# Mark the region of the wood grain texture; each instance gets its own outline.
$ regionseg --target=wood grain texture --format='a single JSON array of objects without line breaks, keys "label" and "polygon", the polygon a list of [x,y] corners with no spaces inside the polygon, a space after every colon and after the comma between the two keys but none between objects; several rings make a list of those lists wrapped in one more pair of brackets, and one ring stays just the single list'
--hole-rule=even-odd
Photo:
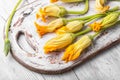
[{"label": "wood grain texture", "polygon": [[[0,40],[0,43],[2,43],[0,46],[1,50],[0,51],[1,54],[0,55],[1,60],[0,58],[1,63],[0,64],[3,66],[0,66],[1,70],[0,75],[1,73],[0,78],[0,80],[14,80],[19,79],[30,80],[28,79],[33,80],[57,80],[55,79],[62,80],[67,80],[65,79],[74,80],[103,80],[101,79],[106,80],[119,80],[120,78],[119,76],[120,74],[119,70],[120,66],[119,68],[120,62],[120,53],[119,55],[120,49],[120,45],[114,46],[114,47],[109,49],[109,52],[108,50],[102,53],[102,55],[100,55],[93,59],[83,65],[79,66],[78,67],[73,70],[75,71],[70,71],[70,72],[57,75],[46,75],[42,74],[42,75],[32,72],[26,69],[17,63],[11,56],[10,54],[8,57],[9,58],[5,58],[3,51],[2,53],[3,47],[3,40]],[[1,0],[0,3],[2,4],[12,3],[14,6],[15,2],[13,1],[8,1],[5,3],[3,2],[5,1]],[[3,28],[4,22],[4,21],[1,17],[0,19],[0,27]],[[4,8],[6,9],[2,9],[2,12],[7,13],[3,10],[9,10],[6,7],[6,6],[1,7]],[[0,16],[2,16],[6,19],[8,18],[3,16],[6,16],[5,14],[0,14]],[[21,74],[19,73],[23,73],[23,75]],[[1,12],[1,8],[0,7],[0,10]],[[0,29],[1,31],[2,32],[2,29]],[[2,35],[1,36],[0,34],[1,37],[2,39]],[[10,15],[7,15],[7,17],[8,16]],[[5,70],[8,69],[7,71]],[[6,75],[5,73],[6,71]],[[10,6],[9,7],[10,9]],[[12,7],[11,8],[12,10]],[[1,76],[2,75],[4,76]]]},{"label": "wood grain texture", "polygon": [[[113,80],[119,80],[120,77],[118,76],[119,74],[119,72],[118,72],[120,68],[119,67],[120,62],[119,61],[120,56],[118,51],[119,51],[119,49],[115,49],[119,47],[120,49],[120,45],[116,45],[118,46],[114,46],[113,48],[109,48],[111,49],[106,51],[105,52],[93,59],[87,63],[86,63],[80,67],[79,67],[75,69],[74,70],[78,77],[82,80],[94,80],[92,79],[99,80],[108,80],[106,79]],[[85,75],[86,73],[86,76],[83,77],[83,75]],[[85,67],[86,65],[87,67],[87,68]],[[116,56],[118,57],[115,57]]]}]

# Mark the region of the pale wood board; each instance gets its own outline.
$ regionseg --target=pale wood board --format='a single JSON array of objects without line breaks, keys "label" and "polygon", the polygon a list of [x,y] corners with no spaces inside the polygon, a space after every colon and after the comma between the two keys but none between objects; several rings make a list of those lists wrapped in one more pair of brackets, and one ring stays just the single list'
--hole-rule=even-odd
[{"label": "pale wood board", "polygon": [[[0,72],[3,76],[0,75],[0,80],[14,80],[18,79],[31,80],[68,80],[66,79],[73,80],[102,80],[100,79],[109,80],[107,79],[112,80],[118,80],[120,79],[119,75],[120,75],[119,69],[120,71],[120,55],[119,53],[120,49],[119,44],[113,48],[108,51],[106,51],[101,55],[92,60],[85,64],[81,66],[80,66],[72,71],[70,71],[70,72],[58,75],[46,75],[42,74],[42,75],[32,72],[26,69],[17,63],[11,56],[10,54],[6,59],[5,57],[5,55],[4,57],[2,50],[3,52],[3,40],[1,40],[0,39],[0,43],[2,43],[0,46],[1,48],[0,52],[2,53],[0,55],[1,61],[0,65],[1,63],[2,67],[1,65],[0,67],[2,71]],[[8,16],[10,15],[6,14],[5,9],[6,9],[7,12],[8,8],[5,7],[7,6],[1,6],[0,4],[0,10],[1,12],[0,16],[2,16],[6,19],[5,20],[8,18],[3,16]],[[3,18],[0,18],[0,27],[3,28],[5,22]],[[12,3],[13,5],[16,3],[13,1],[14,2],[10,1],[5,2],[2,0],[0,2],[2,4],[6,4],[10,5],[7,3]],[[12,10],[13,6],[10,6],[9,6],[9,8],[11,7]],[[1,30],[0,28],[1,32],[0,30],[1,33],[0,34],[2,34],[2,28]],[[2,39],[2,35],[0,35],[0,38]],[[2,8],[6,8],[4,9],[2,9],[2,12],[1,9]],[[3,11],[4,13],[3,15],[2,13]],[[6,74],[4,73],[6,72]],[[4,75],[5,74],[5,77]]]}]

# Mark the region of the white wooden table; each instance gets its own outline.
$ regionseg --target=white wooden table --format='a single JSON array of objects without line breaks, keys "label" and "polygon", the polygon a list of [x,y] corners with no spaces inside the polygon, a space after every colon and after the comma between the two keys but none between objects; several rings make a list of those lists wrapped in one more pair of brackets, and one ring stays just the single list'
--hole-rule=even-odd
[{"label": "white wooden table", "polygon": [[[10,13],[17,1],[18,0],[0,0],[0,33],[0,80],[120,80],[120,44],[117,45],[113,47],[106,51],[105,51],[100,55],[84,64],[77,67],[70,71],[66,73],[54,75],[39,74],[31,71],[27,69],[22,66],[17,62],[14,60],[10,54],[6,57],[4,56],[3,49],[4,44],[3,39],[3,28],[6,21]],[[27,0],[31,2],[35,0]]]}]

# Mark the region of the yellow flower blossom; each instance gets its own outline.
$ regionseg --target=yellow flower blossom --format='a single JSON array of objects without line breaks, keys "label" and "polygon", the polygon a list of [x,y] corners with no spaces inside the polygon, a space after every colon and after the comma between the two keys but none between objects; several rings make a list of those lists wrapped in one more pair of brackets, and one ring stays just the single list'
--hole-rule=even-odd
[{"label": "yellow flower blossom", "polygon": [[102,28],[104,28],[114,25],[117,21],[119,17],[119,13],[115,12],[110,14],[104,18],[99,22],[95,22],[89,25],[92,29],[94,31],[98,31]]},{"label": "yellow flower blossom", "polygon": [[42,21],[46,22],[46,19],[44,19],[48,16],[61,17],[65,15],[67,13],[64,7],[53,4],[49,5],[44,7],[45,8],[40,8],[36,15],[36,18],[39,19],[39,18],[43,20]]},{"label": "yellow flower blossom", "polygon": [[54,32],[56,29],[64,25],[66,24],[64,23],[66,23],[64,19],[60,18],[58,19],[57,19],[51,22],[46,26],[39,25],[39,24],[35,22],[34,24],[35,24],[38,34],[41,36],[45,34],[50,32]]},{"label": "yellow flower blossom", "polygon": [[105,4],[106,0],[96,0],[95,6],[97,11],[101,12],[102,13],[107,11],[107,9],[108,11],[110,7],[109,6],[105,6]]},{"label": "yellow flower blossom", "polygon": [[57,30],[56,31],[57,34],[62,34],[68,32],[76,32],[83,28],[84,24],[84,22],[82,21],[71,21],[73,22],[69,22],[66,26],[64,26]]},{"label": "yellow flower blossom", "polygon": [[64,53],[62,57],[62,60],[67,61],[65,62],[71,61],[76,59],[80,56],[82,51],[89,46],[91,46],[89,45],[93,42],[92,41],[89,36],[85,35],[86,36],[81,37],[78,41],[73,44],[72,44],[69,46],[67,48]]},{"label": "yellow flower blossom", "polygon": [[53,38],[46,42],[45,47],[44,45],[44,49],[45,53],[47,53],[61,49],[67,46],[71,43],[73,42],[71,41],[73,41],[75,37],[74,34],[70,33],[67,33],[65,34],[58,35],[54,38]]}]

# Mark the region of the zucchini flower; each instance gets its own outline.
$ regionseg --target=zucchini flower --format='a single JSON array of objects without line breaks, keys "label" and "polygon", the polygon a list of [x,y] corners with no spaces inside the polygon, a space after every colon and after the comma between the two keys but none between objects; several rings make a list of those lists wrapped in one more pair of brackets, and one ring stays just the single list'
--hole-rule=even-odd
[{"label": "zucchini flower", "polygon": [[119,18],[119,13],[115,12],[113,13],[112,13],[108,15],[99,22],[95,22],[91,24],[90,23],[90,27],[91,27],[93,31],[98,31],[102,28],[106,28],[111,26],[115,24]]},{"label": "zucchini flower", "polygon": [[107,11],[107,9],[108,11],[110,7],[109,6],[105,6],[106,0],[96,0],[95,6],[97,11],[101,12],[102,13]]},{"label": "zucchini flower", "polygon": [[82,29],[84,25],[84,22],[82,21],[74,21],[70,22],[65,26],[62,27],[57,30],[56,31],[57,34],[62,34],[68,32],[76,32]]},{"label": "zucchini flower", "polygon": [[42,36],[47,33],[55,31],[56,29],[66,24],[66,23],[65,19],[60,18],[58,19],[57,19],[51,22],[46,26],[39,25],[39,24],[35,22],[34,24],[35,24],[37,31],[40,36]]},{"label": "zucchini flower", "polygon": [[85,0],[85,6],[84,10],[80,11],[72,11],[68,10],[61,6],[53,4],[51,5],[45,6],[44,8],[40,8],[36,15],[37,20],[38,19],[42,19],[42,21],[46,22],[46,17],[50,16],[57,17],[62,17],[66,15],[67,14],[84,14],[88,12],[89,6],[89,1],[87,0]]},{"label": "zucchini flower", "polygon": [[45,17],[48,16],[61,17],[65,15],[66,13],[67,15],[67,12],[65,8],[64,7],[53,4],[51,5],[45,6],[44,8],[40,8],[36,15],[37,20],[38,19],[41,18],[42,20],[42,21],[46,22],[46,21]]},{"label": "zucchini flower", "polygon": [[[81,2],[85,0],[83,0],[59,0],[63,2]],[[50,0],[51,3],[59,1],[57,0]]]},{"label": "zucchini flower", "polygon": [[80,56],[82,52],[85,48],[89,47],[92,42],[91,38],[89,36],[85,35],[86,36],[81,37],[78,41],[73,44],[72,44],[69,46],[67,48],[64,53],[62,57],[62,60],[67,61],[65,62],[71,61],[76,59]]},{"label": "zucchini flower", "polygon": [[65,33],[67,34],[62,34],[57,36],[54,38],[53,38],[46,42],[45,47],[44,45],[44,49],[45,53],[47,53],[58,50],[59,49],[61,49],[69,45],[70,44],[71,44],[75,37],[74,34],[70,33]]}]

